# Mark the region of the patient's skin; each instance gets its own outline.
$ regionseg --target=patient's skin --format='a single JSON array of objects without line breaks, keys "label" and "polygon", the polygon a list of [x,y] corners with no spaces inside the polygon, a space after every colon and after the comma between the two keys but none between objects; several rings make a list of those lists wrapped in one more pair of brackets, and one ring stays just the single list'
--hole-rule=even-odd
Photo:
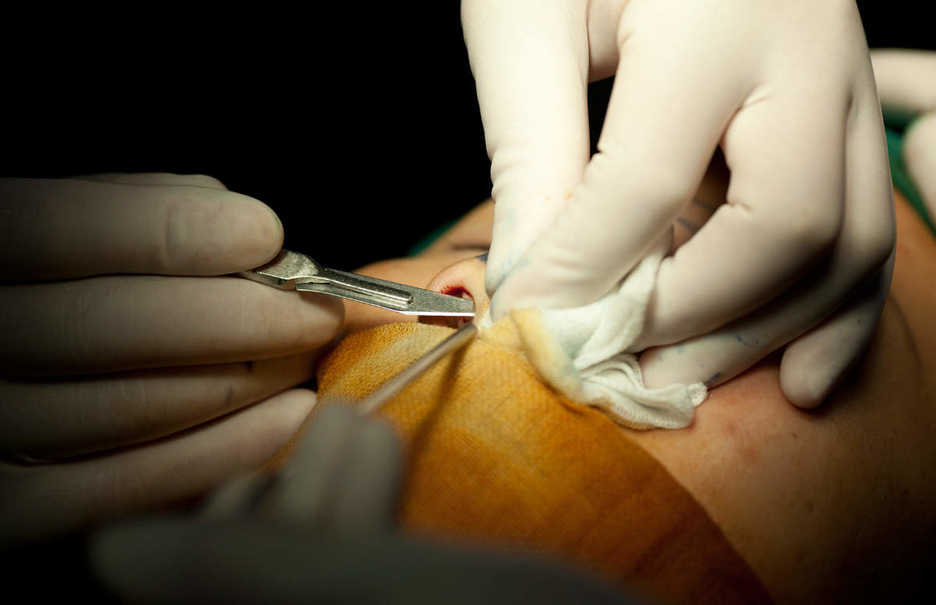
[{"label": "patient's skin", "polygon": [[[624,431],[658,459],[702,505],[779,601],[825,601],[829,599],[893,597],[928,577],[920,570],[930,564],[930,548],[936,541],[936,437],[936,326],[931,318],[936,305],[936,243],[904,201],[898,199],[898,253],[893,285],[876,337],[866,358],[829,402],[813,412],[799,410],[783,398],[778,381],[779,359],[771,357],[735,380],[713,390],[687,430]],[[485,241],[477,235],[490,227],[491,203],[486,203],[420,257],[381,262],[365,268],[364,273],[438,289],[460,283],[477,300],[484,300],[483,263],[473,258],[484,252]],[[347,315],[352,330],[401,319],[398,314],[350,306]]]},{"label": "patient's skin", "polygon": [[693,425],[688,430],[635,433],[632,437],[659,460],[696,497],[778,598],[794,600],[838,595],[843,587],[862,600],[875,595],[892,598],[899,577],[921,582],[929,579],[911,570],[932,565],[931,547],[936,541],[936,442],[933,438],[936,427],[936,331],[932,320],[936,302],[936,288],[930,278],[936,274],[936,245],[915,214],[902,202],[898,202],[898,247],[896,267],[890,296],[868,354],[847,382],[817,412],[802,412],[784,399],[778,385],[778,359],[770,359],[713,392],[698,411]]}]

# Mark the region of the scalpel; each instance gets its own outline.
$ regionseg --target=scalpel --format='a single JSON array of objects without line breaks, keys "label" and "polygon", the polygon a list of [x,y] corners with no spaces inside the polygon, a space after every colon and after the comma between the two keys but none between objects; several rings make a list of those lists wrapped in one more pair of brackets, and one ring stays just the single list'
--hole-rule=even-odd
[{"label": "scalpel", "polygon": [[471,318],[475,315],[473,301],[399,283],[347,272],[326,268],[308,256],[284,249],[273,261],[256,269],[236,274],[242,277],[284,290],[294,289],[301,292],[312,292],[355,301],[409,315],[462,317]]}]

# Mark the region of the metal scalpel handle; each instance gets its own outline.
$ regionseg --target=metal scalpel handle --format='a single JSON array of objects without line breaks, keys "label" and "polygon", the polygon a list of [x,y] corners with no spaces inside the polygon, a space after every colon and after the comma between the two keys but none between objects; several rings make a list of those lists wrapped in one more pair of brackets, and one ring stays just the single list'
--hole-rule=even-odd
[{"label": "metal scalpel handle", "polygon": [[321,265],[306,255],[286,250],[282,250],[277,257],[267,264],[252,270],[239,273],[236,275],[271,286],[286,290],[295,289],[298,282],[313,279],[319,276],[323,269]]},{"label": "metal scalpel handle", "polygon": [[253,270],[239,273],[239,276],[280,289],[313,292],[355,301],[409,315],[474,317],[474,306],[472,301],[386,280],[326,268],[308,256],[284,249],[272,262]]}]

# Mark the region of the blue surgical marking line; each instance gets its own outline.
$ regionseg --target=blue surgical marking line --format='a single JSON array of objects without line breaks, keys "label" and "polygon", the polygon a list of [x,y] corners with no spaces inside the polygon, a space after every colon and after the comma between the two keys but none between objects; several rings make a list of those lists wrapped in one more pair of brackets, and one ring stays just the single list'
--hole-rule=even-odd
[{"label": "blue surgical marking line", "polygon": [[736,334],[735,337],[736,341],[746,347],[753,348],[757,348],[761,347],[760,339],[754,338],[749,342],[744,339],[740,334]]}]

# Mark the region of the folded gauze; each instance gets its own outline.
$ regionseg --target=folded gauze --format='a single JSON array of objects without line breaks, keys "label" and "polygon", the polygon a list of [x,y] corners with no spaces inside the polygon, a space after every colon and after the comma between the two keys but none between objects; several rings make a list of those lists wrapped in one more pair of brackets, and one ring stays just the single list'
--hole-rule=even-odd
[{"label": "folded gauze", "polygon": [[489,308],[479,322],[482,338],[521,350],[545,381],[571,400],[602,408],[622,424],[634,428],[682,428],[691,424],[695,408],[706,399],[707,390],[704,384],[672,384],[658,389],[645,386],[636,355],[631,349],[641,335],[660,265],[669,248],[669,238],[661,238],[641,261],[607,295],[592,303],[581,307],[558,309],[516,309],[496,323],[491,321]]}]

